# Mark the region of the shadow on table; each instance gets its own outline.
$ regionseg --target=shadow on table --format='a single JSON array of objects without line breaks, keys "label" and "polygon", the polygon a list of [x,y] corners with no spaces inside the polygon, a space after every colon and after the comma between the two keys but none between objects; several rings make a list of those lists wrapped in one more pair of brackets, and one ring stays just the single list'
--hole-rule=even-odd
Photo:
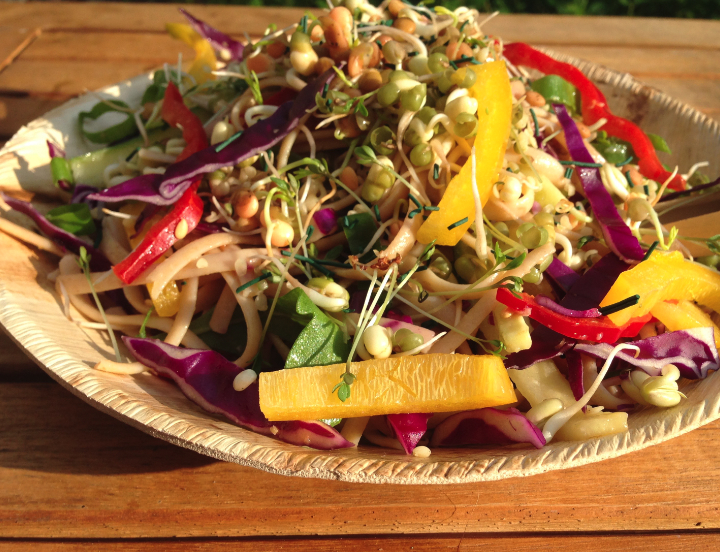
[{"label": "shadow on table", "polygon": [[8,468],[56,473],[103,475],[162,472],[206,466],[215,463],[216,460],[170,444],[145,434],[93,408],[54,383],[2,383],[0,387],[0,432],[3,442],[0,452],[0,466]]}]

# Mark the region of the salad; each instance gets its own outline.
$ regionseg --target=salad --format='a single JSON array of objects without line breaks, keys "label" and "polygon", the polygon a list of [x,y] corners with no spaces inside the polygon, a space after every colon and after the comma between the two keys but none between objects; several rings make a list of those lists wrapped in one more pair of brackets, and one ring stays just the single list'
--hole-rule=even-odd
[{"label": "salad", "polygon": [[706,240],[681,235],[661,223],[662,214],[720,184],[701,174],[702,161],[685,173],[661,163],[656,152],[670,152],[666,141],[613,114],[602,92],[577,69],[523,43],[506,44],[481,29],[490,18],[468,8],[449,9],[389,0],[376,7],[362,0],[344,0],[318,17],[309,14],[283,30],[270,25],[260,40],[239,42],[182,10],[188,24],[167,24],[168,33],[195,49],[194,61],[156,70],[137,105],[102,96],[77,122],[90,153],[68,158],[60,145],[48,141],[53,182],[66,202],[43,215],[27,202],[3,195],[1,207],[22,212],[33,220],[42,236],[3,220],[0,229],[60,257],[53,279],[70,324],[107,331],[117,357],[99,362],[96,369],[130,376],[147,372],[172,380],[196,404],[239,425],[292,444],[327,450],[367,443],[426,458],[434,447],[520,444],[541,448],[551,441],[590,439],[628,431],[628,413],[638,408],[670,408],[683,401],[682,385],[718,370],[720,279],[717,254],[694,259],[681,240],[700,242],[719,254],[718,236]]}]

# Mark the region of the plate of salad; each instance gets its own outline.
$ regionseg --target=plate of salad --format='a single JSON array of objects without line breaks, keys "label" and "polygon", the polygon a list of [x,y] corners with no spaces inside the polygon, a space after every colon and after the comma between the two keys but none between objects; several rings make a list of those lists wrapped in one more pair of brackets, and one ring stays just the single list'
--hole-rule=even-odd
[{"label": "plate of salad", "polygon": [[271,24],[259,40],[240,42],[181,10],[188,23],[167,25],[168,33],[194,48],[195,58],[74,99],[20,130],[0,152],[1,202],[0,322],[19,344],[62,385],[102,410],[153,435],[210,456],[282,474],[381,483],[455,483],[529,475],[612,458],[677,436],[720,417],[720,328],[720,239],[712,230],[718,172],[719,125],[690,108],[613,71],[483,33],[488,16],[467,8],[420,7],[393,0],[374,6],[362,0],[347,0],[281,30]]}]

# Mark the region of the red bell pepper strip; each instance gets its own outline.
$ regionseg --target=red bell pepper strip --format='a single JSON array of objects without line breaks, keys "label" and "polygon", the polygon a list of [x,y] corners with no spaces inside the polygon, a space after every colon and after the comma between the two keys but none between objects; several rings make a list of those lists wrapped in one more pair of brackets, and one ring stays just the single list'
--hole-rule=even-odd
[{"label": "red bell pepper strip", "polygon": [[[558,61],[524,43],[504,44],[504,55],[512,64],[530,67],[545,73],[560,76],[575,86],[580,91],[582,102],[582,114],[584,122],[590,126],[602,118],[607,119],[607,123],[602,127],[607,133],[631,144],[637,157],[640,171],[645,177],[662,183],[672,175],[660,163],[652,143],[646,134],[635,124],[612,113],[602,92],[577,68],[567,63]],[[678,174],[670,181],[669,188],[676,190],[685,190],[686,183],[682,176]]]},{"label": "red bell pepper strip", "polygon": [[575,339],[603,343],[614,343],[623,337],[635,337],[646,323],[652,319],[652,315],[631,319],[628,324],[618,327],[606,316],[595,318],[577,318],[564,315],[538,304],[532,295],[521,293],[518,298],[510,290],[500,287],[497,291],[497,301],[505,305],[510,309],[521,313],[535,320],[544,326],[560,334]]},{"label": "red bell pepper strip", "polygon": [[[151,265],[177,241],[195,229],[203,213],[203,202],[196,192],[200,182],[196,182],[188,189],[173,206],[172,210],[153,226],[149,230],[140,244],[122,261],[113,267],[114,273],[126,284],[131,284]],[[176,229],[183,219],[187,225],[187,231],[181,230],[180,238],[176,233]]]},{"label": "red bell pepper strip", "polygon": [[161,114],[163,120],[174,127],[181,127],[186,146],[177,158],[176,162],[181,161],[193,154],[209,147],[209,142],[203,125],[199,118],[186,106],[180,93],[175,84],[171,82],[167,86],[163,102]]}]

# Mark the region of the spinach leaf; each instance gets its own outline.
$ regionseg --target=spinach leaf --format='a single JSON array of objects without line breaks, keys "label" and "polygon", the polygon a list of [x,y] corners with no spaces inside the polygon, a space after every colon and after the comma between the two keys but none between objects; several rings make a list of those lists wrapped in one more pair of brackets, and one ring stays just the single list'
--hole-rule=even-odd
[{"label": "spinach leaf", "polygon": [[296,288],[278,300],[270,325],[269,331],[287,340],[292,336],[296,336],[285,364],[285,368],[320,366],[345,362],[350,351],[351,345],[350,341],[346,341],[345,337],[336,324],[312,302],[302,289]]},{"label": "spinach leaf", "polygon": [[96,233],[96,228],[89,206],[85,203],[74,203],[60,206],[50,211],[46,214],[46,219],[53,224],[58,227],[77,236],[92,235]]},{"label": "spinach leaf", "polygon": [[[374,235],[377,230],[377,226],[374,215],[370,213],[359,213],[361,214],[349,215],[341,218],[340,222],[347,239],[351,254],[356,255],[362,253]],[[372,249],[380,249],[380,241],[377,240],[370,251],[365,255],[360,258],[360,262],[368,262],[376,257]]]}]

